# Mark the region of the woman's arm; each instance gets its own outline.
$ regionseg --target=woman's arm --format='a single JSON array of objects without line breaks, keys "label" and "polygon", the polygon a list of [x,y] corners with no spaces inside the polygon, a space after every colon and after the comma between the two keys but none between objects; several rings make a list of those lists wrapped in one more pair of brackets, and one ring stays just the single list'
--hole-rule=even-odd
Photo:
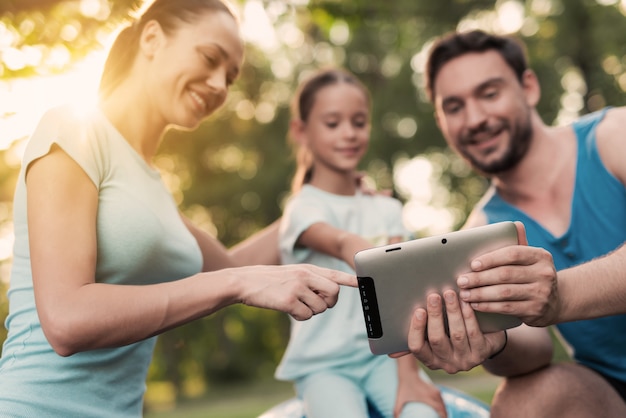
[{"label": "woman's arm", "polygon": [[85,350],[126,345],[160,333],[171,328],[209,314],[227,305],[238,303],[283,311],[298,319],[305,319],[335,305],[340,284],[356,286],[356,280],[352,275],[308,265],[270,266],[226,269],[208,273],[202,273],[172,282],[141,286],[103,284],[95,282],[97,245],[96,234],[96,218],[98,207],[98,194],[94,185],[77,163],[58,147],[53,147],[50,153],[32,163],[27,175],[29,238],[30,242],[34,292],[39,316],[45,335],[56,352],[64,356]]}]

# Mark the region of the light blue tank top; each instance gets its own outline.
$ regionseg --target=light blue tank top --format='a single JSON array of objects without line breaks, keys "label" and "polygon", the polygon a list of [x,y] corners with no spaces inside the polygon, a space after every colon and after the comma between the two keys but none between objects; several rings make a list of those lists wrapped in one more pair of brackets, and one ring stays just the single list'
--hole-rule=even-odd
[{"label": "light blue tank top", "polygon": [[[566,233],[560,237],[555,237],[530,217],[504,201],[495,193],[482,209],[491,223],[507,220],[521,220],[526,228],[529,244],[547,249],[553,256],[556,268],[560,270],[586,262],[594,258],[602,256],[616,249],[626,241],[626,191],[624,185],[607,170],[599,156],[596,140],[596,128],[607,112],[609,108],[584,116],[573,124],[578,146],[576,181],[572,205],[571,223]],[[626,315],[617,315],[598,319],[571,322],[558,325],[558,329],[567,342],[572,346],[574,358],[579,362],[606,375],[626,382]]]}]

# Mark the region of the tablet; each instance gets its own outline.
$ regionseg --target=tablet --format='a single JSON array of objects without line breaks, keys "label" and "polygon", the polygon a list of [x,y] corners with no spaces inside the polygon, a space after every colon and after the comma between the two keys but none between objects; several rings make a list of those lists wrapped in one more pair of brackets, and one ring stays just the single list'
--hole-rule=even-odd
[{"label": "tablet", "polygon": [[[412,315],[417,307],[425,307],[426,295],[433,292],[441,293],[446,288],[458,289],[455,281],[462,273],[469,272],[471,260],[480,255],[505,246],[518,244],[517,231],[514,222],[501,222],[484,226],[367,249],[356,253],[354,258],[362,307],[371,351],[375,354],[386,354],[408,350],[408,334]],[[481,330],[486,333],[514,327],[522,323],[520,319],[509,315],[493,313],[476,312]]]}]

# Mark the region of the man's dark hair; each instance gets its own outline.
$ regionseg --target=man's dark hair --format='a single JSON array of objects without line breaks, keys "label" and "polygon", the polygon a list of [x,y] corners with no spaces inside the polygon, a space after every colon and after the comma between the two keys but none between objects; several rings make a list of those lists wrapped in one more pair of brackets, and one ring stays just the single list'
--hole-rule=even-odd
[{"label": "man's dark hair", "polygon": [[461,33],[455,32],[445,35],[434,44],[429,54],[426,66],[426,81],[427,93],[430,100],[433,101],[435,96],[434,85],[436,77],[443,66],[448,62],[458,57],[468,53],[477,52],[484,52],[489,50],[493,50],[499,53],[506,62],[512,69],[520,82],[527,67],[526,51],[522,42],[511,36],[499,36],[487,33],[480,30],[474,30]]}]

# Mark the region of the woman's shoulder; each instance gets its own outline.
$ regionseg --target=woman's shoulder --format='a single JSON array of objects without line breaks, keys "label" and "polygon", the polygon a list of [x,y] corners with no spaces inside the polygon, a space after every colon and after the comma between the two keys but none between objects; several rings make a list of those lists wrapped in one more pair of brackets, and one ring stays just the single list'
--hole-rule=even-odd
[{"label": "woman's shoulder", "polygon": [[58,139],[60,137],[76,137],[100,122],[99,113],[96,108],[89,109],[85,108],[81,108],[76,105],[68,104],[62,104],[57,106],[50,108],[43,113],[31,136],[31,139],[41,137]]},{"label": "woman's shoulder", "polygon": [[100,135],[96,132],[103,132],[97,127],[102,125],[102,118],[96,108],[90,109],[81,109],[69,104],[63,104],[51,108],[43,113],[37,125],[32,132],[26,144],[22,161],[23,165],[27,165],[34,160],[47,154],[53,144],[60,146],[66,153],[81,165],[86,164],[94,165],[94,161],[102,161],[101,143],[103,135]]}]

